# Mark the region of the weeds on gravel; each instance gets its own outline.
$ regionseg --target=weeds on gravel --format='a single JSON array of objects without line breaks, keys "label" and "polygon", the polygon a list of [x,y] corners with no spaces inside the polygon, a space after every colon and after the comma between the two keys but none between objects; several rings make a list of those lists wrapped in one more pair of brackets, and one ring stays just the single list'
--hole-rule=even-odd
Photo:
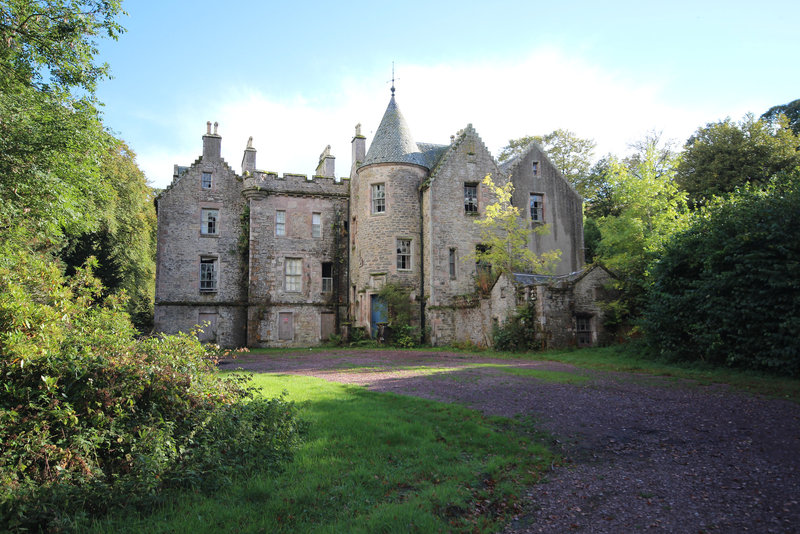
[{"label": "weeds on gravel", "polygon": [[485,351],[475,354],[483,358],[514,359],[552,361],[562,362],[584,368],[620,372],[632,372],[694,380],[700,385],[725,384],[747,392],[782,398],[800,403],[800,379],[781,377],[753,371],[714,367],[700,362],[692,363],[678,363],[653,359],[637,342],[606,347],[521,353]]},{"label": "weeds on gravel", "polygon": [[395,532],[492,532],[515,512],[520,491],[537,480],[554,458],[524,423],[508,419],[487,417],[459,406],[382,393],[307,377],[263,374],[253,378],[268,397],[286,390],[287,398],[300,403],[300,416],[311,424],[305,442],[295,454],[295,460],[276,476],[258,474],[240,480],[229,490],[210,498],[187,492],[178,501],[146,515],[116,517],[94,525],[94,532],[318,532],[322,533]]}]

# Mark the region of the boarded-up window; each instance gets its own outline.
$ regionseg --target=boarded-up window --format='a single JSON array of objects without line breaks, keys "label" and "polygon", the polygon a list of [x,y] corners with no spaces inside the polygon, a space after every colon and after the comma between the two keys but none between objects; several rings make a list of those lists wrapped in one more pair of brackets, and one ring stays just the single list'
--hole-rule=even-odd
[{"label": "boarded-up window", "polygon": [[293,317],[292,312],[280,312],[278,315],[278,339],[292,341],[294,336]]},{"label": "boarded-up window", "polygon": [[335,330],[335,317],[334,313],[328,312],[324,312],[320,314],[321,332],[320,340],[324,341],[328,340]]}]

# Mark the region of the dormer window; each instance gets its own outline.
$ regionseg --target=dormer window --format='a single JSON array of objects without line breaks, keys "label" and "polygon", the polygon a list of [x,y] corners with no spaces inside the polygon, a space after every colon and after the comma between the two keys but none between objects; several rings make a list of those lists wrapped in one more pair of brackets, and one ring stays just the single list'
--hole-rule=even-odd
[{"label": "dormer window", "polygon": [[212,173],[208,172],[202,172],[201,181],[201,189],[208,190],[212,189]]}]

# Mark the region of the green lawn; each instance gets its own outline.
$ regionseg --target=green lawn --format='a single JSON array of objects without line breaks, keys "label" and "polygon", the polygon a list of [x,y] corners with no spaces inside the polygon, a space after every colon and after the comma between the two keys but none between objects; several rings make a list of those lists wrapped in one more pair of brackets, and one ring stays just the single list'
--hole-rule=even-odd
[{"label": "green lawn", "polygon": [[491,418],[461,407],[390,394],[370,392],[359,387],[331,383],[314,378],[282,375],[255,375],[256,384],[270,397],[287,391],[288,398],[302,404],[302,417],[310,423],[306,439],[292,462],[279,474],[258,473],[215,495],[181,494],[176,500],[151,513],[119,515],[94,524],[94,532],[318,532],[322,533],[431,532],[493,532],[507,520],[522,489],[536,481],[555,458],[538,442],[533,429],[507,419]]}]

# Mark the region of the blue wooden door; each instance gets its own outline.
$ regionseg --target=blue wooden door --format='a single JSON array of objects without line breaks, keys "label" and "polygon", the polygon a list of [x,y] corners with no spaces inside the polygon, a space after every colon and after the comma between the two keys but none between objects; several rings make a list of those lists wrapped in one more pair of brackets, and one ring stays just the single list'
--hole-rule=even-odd
[{"label": "blue wooden door", "polygon": [[385,301],[380,296],[372,294],[371,297],[371,335],[373,338],[377,335],[378,323],[384,323],[388,321],[387,307]]}]

